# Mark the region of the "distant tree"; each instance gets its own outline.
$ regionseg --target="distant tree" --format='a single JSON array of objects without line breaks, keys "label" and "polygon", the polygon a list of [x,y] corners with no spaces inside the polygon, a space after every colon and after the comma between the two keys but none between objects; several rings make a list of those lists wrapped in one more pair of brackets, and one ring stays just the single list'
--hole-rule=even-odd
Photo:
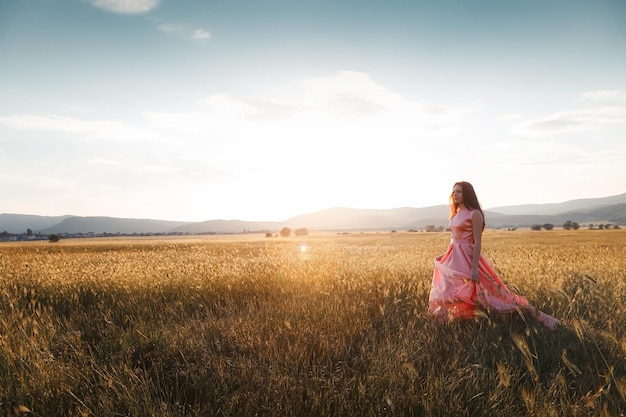
[{"label": "distant tree", "polygon": [[620,229],[620,226],[616,224],[617,225],[614,225],[613,229]]},{"label": "distant tree", "polygon": [[442,232],[446,229],[442,226],[439,226],[435,228],[435,232]]},{"label": "distant tree", "polygon": [[594,228],[594,224],[589,224],[588,228],[591,230],[595,229]]},{"label": "distant tree", "polygon": [[308,235],[308,229],[306,228],[299,228],[295,230],[295,235],[298,236],[304,236]]},{"label": "distant tree", "polygon": [[30,237],[31,236],[33,236],[33,232],[32,229],[28,228],[27,231],[26,235]]},{"label": "distant tree", "polygon": [[57,243],[61,238],[61,236],[56,234],[51,234],[47,236],[49,237],[48,238],[50,243]]},{"label": "distant tree", "polygon": [[604,229],[604,225],[603,224],[599,224],[598,227],[599,230],[603,230]]},{"label": "distant tree", "polygon": [[266,238],[270,238],[274,235],[270,232],[267,232],[265,235]]},{"label": "distant tree", "polygon": [[541,230],[542,228],[542,226],[538,224],[535,224],[531,226],[531,230]]},{"label": "distant tree", "polygon": [[552,230],[554,226],[551,224],[547,223],[542,226],[545,230]]},{"label": "distant tree", "polygon": [[566,230],[572,230],[570,229],[577,230],[581,227],[580,226],[579,223],[569,220],[565,222],[562,227]]},{"label": "distant tree", "polygon": [[435,231],[435,227],[437,226],[434,225],[426,225],[425,227],[425,231],[428,232],[433,232]]},{"label": "distant tree", "polygon": [[283,227],[279,232],[281,237],[286,237],[290,236],[291,232],[291,229],[287,227]]}]

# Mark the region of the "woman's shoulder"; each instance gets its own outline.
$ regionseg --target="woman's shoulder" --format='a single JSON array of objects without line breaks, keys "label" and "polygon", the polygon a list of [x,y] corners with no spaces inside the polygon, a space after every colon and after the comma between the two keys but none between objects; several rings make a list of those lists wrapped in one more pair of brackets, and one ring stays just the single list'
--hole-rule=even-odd
[{"label": "woman's shoulder", "polygon": [[471,209],[471,214],[472,220],[476,221],[479,220],[483,221],[483,216],[480,210],[476,209]]}]

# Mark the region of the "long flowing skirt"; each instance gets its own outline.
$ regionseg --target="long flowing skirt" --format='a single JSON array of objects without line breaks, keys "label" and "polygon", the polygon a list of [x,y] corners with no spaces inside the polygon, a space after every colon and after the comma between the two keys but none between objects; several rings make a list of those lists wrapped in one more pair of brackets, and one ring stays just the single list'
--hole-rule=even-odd
[{"label": "long flowing skirt", "polygon": [[451,320],[459,318],[471,318],[475,316],[477,310],[500,313],[523,312],[530,312],[536,316],[539,321],[549,328],[555,328],[558,324],[558,320],[533,307],[526,298],[510,291],[502,281],[484,256],[480,256],[478,267],[479,273],[479,282],[471,281],[471,261],[473,254],[473,244],[451,244],[446,253],[439,260],[435,260],[435,266],[431,290],[429,298],[429,314],[436,318],[444,320]]}]

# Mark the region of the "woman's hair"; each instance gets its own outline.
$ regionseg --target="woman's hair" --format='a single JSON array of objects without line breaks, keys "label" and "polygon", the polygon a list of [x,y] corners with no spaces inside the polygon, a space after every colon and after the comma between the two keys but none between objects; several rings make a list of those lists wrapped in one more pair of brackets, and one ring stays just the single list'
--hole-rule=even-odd
[{"label": "woman's hair", "polygon": [[[463,204],[469,209],[474,209],[479,211],[483,219],[483,231],[485,228],[486,224],[483,211],[478,200],[474,189],[472,185],[468,182],[464,181],[460,181],[453,185],[453,189],[458,185],[461,187],[463,199]],[[454,217],[460,209],[459,204],[455,203],[453,198],[454,192],[452,192],[449,198],[450,204],[450,218]]]}]

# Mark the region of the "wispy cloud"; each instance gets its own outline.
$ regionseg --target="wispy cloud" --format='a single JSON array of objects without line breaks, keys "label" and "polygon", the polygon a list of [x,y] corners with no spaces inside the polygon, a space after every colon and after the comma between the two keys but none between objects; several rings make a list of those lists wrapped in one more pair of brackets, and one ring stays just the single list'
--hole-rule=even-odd
[{"label": "wispy cloud", "polygon": [[610,124],[626,123],[626,107],[614,106],[604,107],[558,112],[549,115],[545,117],[524,122],[516,125],[513,129],[514,133],[526,136],[549,136],[570,133],[576,133],[595,130]]},{"label": "wispy cloud", "polygon": [[[86,0],[95,7],[109,12],[127,15],[138,15],[145,14],[154,10],[159,6],[161,0]],[[211,33],[203,28],[193,28],[187,24],[167,22],[160,18],[150,14],[145,16],[150,21],[154,23],[159,31],[169,34],[175,34],[193,40],[205,41],[211,38]]]},{"label": "wispy cloud", "polygon": [[210,39],[211,35],[208,31],[201,29],[197,29],[193,32],[192,39],[199,40],[205,40]]},{"label": "wispy cloud", "polygon": [[291,117],[295,114],[299,107],[298,103],[283,101],[271,98],[267,98],[245,97],[221,93],[223,94],[215,94],[204,97],[198,101],[204,110],[222,117],[248,119],[257,121],[286,119]]},{"label": "wispy cloud", "polygon": [[593,91],[588,91],[581,94],[578,99],[579,102],[592,102],[615,101],[626,101],[626,90],[595,90]]},{"label": "wispy cloud", "polygon": [[160,0],[89,0],[93,6],[109,12],[129,15],[133,15],[146,13],[158,7]]},{"label": "wispy cloud", "polygon": [[160,19],[152,17],[148,18],[155,23],[158,30],[165,33],[174,35],[178,35],[188,39],[201,41],[210,39],[212,35],[208,31],[200,28],[192,29],[189,25],[185,24],[177,24],[164,22]]},{"label": "wispy cloud", "polygon": [[459,121],[474,111],[472,106],[458,107],[433,103],[422,103],[409,100],[373,81],[367,74],[355,72],[341,72],[332,76],[302,80],[293,98],[288,100],[271,97],[250,97],[223,93],[208,95],[199,100],[199,107],[192,112],[180,113],[147,112],[143,114],[152,126],[189,133],[207,131],[214,129],[236,131],[238,135],[249,135],[256,138],[259,127],[276,130],[275,136],[289,136],[308,135],[334,129],[336,135],[341,135],[340,129],[373,138],[379,135],[404,137],[417,135],[438,136],[459,131]]}]

